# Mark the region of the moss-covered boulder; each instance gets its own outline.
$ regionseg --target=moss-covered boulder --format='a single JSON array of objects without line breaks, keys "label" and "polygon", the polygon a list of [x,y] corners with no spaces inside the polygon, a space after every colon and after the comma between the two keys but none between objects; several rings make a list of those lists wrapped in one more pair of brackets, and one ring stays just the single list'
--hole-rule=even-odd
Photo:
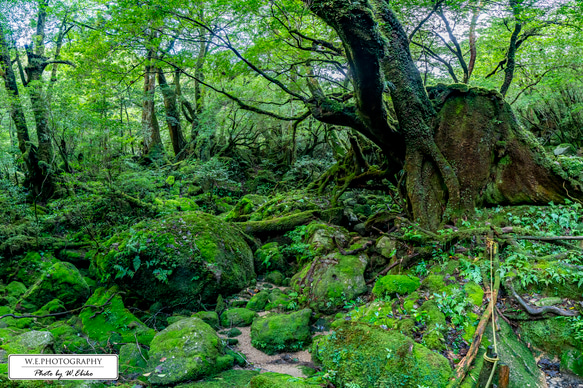
[{"label": "moss-covered boulder", "polygon": [[225,220],[230,221],[244,221],[249,219],[249,215],[255,211],[259,206],[267,201],[267,197],[253,194],[249,194],[242,197],[229,212],[225,215]]},{"label": "moss-covered boulder", "polygon": [[56,354],[66,354],[70,353],[75,354],[80,354],[95,353],[95,350],[83,335],[82,330],[81,323],[78,318],[74,318],[66,322],[60,321],[54,323],[48,327],[48,329],[54,337],[54,348]]},{"label": "moss-covered boulder", "polygon": [[[509,365],[510,373],[510,381],[509,388],[540,387],[546,386],[544,373],[540,370],[534,357],[526,345],[517,338],[512,329],[505,321],[499,319],[500,330],[497,334],[497,351],[499,358]],[[489,342],[493,343],[492,330],[486,330],[485,335]]]},{"label": "moss-covered boulder", "polygon": [[322,386],[316,383],[311,384],[303,379],[284,374],[277,373],[273,372],[267,372],[256,376],[252,378],[249,384],[249,388],[300,388]]},{"label": "moss-covered boulder", "polygon": [[276,242],[272,242],[264,245],[255,252],[254,258],[255,268],[258,273],[265,273],[274,270],[285,271],[289,269],[289,266],[280,250],[279,244]]},{"label": "moss-covered boulder", "polygon": [[441,351],[445,349],[445,340],[444,335],[447,329],[446,318],[437,305],[433,300],[426,301],[420,308],[418,312],[425,313],[426,329],[423,336],[423,344],[433,350]]},{"label": "moss-covered boulder", "polygon": [[22,258],[8,262],[2,265],[2,270],[0,275],[6,276],[10,276],[12,280],[20,281],[27,287],[28,287],[35,283],[40,276],[54,264],[59,261],[49,253],[29,252]]},{"label": "moss-covered boulder", "polygon": [[219,294],[227,295],[238,292],[249,284],[255,277],[252,253],[239,229],[235,226],[209,214],[197,212],[186,212],[165,218],[139,223],[126,232],[118,234],[107,242],[105,253],[96,255],[93,259],[93,265],[103,281],[114,282],[131,294],[150,304],[158,300],[164,300],[169,307],[180,305],[181,308],[197,308],[200,301],[213,303]]},{"label": "moss-covered boulder", "polygon": [[583,341],[577,339],[577,333],[575,328],[568,319],[561,317],[555,317],[547,319],[521,322],[520,329],[521,339],[525,342],[530,344],[534,347],[548,353],[553,356],[561,357],[564,351],[571,349],[576,349],[583,352]]},{"label": "moss-covered boulder", "polygon": [[203,381],[187,383],[178,385],[176,388],[240,388],[247,387],[253,377],[259,375],[259,371],[251,370],[234,369],[222,372],[215,376],[206,378]]},{"label": "moss-covered boulder", "polygon": [[59,299],[67,308],[76,307],[86,301],[89,296],[90,289],[83,277],[73,264],[64,262],[56,262],[42,274],[34,284],[22,296],[19,301],[23,307],[30,311],[34,311],[54,299]]},{"label": "moss-covered boulder", "polygon": [[265,307],[267,305],[270,293],[269,291],[263,290],[252,296],[246,306],[246,308],[254,311],[262,311]]},{"label": "moss-covered boulder", "polygon": [[397,295],[395,294],[404,295],[415,291],[421,286],[420,279],[414,276],[402,275],[386,275],[377,280],[373,289],[373,293],[378,296],[391,295]]},{"label": "moss-covered boulder", "polygon": [[232,308],[234,309],[229,309],[223,312],[221,316],[221,325],[224,327],[240,327],[249,326],[257,316],[257,314],[255,311],[245,308]]},{"label": "moss-covered boulder", "polygon": [[178,321],[157,334],[150,344],[148,368],[151,373],[149,380],[152,384],[167,386],[191,380],[197,380],[229,368],[233,366],[233,357],[225,354],[220,338],[210,326],[197,317],[193,317]]},{"label": "moss-covered boulder", "polygon": [[291,301],[290,297],[283,292],[279,288],[274,288],[269,295],[267,305],[265,306],[265,310],[281,309],[285,309],[290,305]]},{"label": "moss-covered boulder", "polygon": [[130,344],[126,344],[121,347],[119,351],[119,373],[125,376],[132,377],[144,373],[147,367],[148,353],[147,349],[138,348],[134,342]]},{"label": "moss-covered boulder", "polygon": [[5,288],[6,296],[17,298],[18,298],[22,295],[27,291],[27,287],[22,283],[17,281],[11,281]]},{"label": "moss-covered boulder", "polygon": [[264,278],[264,281],[267,282],[272,283],[278,286],[285,286],[289,285],[289,278],[286,279],[285,275],[281,272],[277,270],[269,272]]},{"label": "moss-covered boulder", "polygon": [[560,368],[561,372],[570,375],[578,376],[579,378],[583,378],[583,352],[572,349],[564,351],[560,359]]},{"label": "moss-covered boulder", "polygon": [[443,275],[438,275],[430,274],[420,283],[423,289],[428,291],[431,293],[439,293],[442,289],[446,287]]},{"label": "moss-covered boulder", "polygon": [[104,306],[100,308],[87,308],[82,311],[79,316],[82,322],[82,330],[87,336],[98,343],[103,346],[109,343],[135,343],[136,341],[144,345],[149,345],[156,332],[145,325],[128,310],[124,306],[123,301],[116,286],[109,289],[103,288],[98,288],[87,302],[86,305]]},{"label": "moss-covered boulder", "polygon": [[312,312],[309,308],[289,314],[272,314],[256,319],[251,326],[251,342],[254,347],[268,354],[273,354],[284,351],[296,351],[300,350],[311,342],[311,336],[309,323]]},{"label": "moss-covered boulder", "polygon": [[361,388],[390,387],[417,388],[421,386],[436,388],[446,387],[452,371],[446,358],[417,343],[412,339],[394,330],[387,331],[377,326],[372,326],[364,324],[345,324],[329,335],[315,338],[312,354],[313,360],[322,365],[325,370],[335,370],[333,381],[336,386],[357,386]]},{"label": "moss-covered boulder", "polygon": [[54,337],[50,331],[32,331],[28,331],[14,337],[7,339],[7,343],[3,343],[0,347],[6,351],[8,355],[11,354],[54,354]]},{"label": "moss-covered boulder", "polygon": [[219,327],[219,317],[216,311],[200,311],[195,313],[192,315],[201,319],[206,323],[210,325],[213,329],[217,330]]},{"label": "moss-covered boulder", "polygon": [[308,264],[297,274],[293,277],[291,283],[294,290],[306,297],[314,310],[325,312],[331,312],[344,306],[347,301],[352,300],[367,292],[367,287],[364,278],[364,274],[369,258],[363,253],[356,255],[343,255],[339,252],[334,252],[320,258],[314,258],[315,262]]}]

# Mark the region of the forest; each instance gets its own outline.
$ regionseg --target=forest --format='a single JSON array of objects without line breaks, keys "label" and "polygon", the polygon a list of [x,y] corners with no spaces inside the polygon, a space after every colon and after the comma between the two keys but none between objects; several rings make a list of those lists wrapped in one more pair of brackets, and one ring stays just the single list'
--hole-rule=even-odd
[{"label": "forest", "polygon": [[[583,1],[567,0],[0,0],[0,387],[176,388],[466,388],[583,387],[583,32]],[[16,355],[117,357],[114,369],[19,367]]]}]

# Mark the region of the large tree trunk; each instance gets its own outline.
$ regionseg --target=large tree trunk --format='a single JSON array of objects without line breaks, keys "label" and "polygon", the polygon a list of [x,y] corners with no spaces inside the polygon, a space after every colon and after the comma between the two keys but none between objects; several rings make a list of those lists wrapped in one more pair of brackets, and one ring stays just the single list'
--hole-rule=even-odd
[{"label": "large tree trunk", "polygon": [[10,55],[2,27],[0,24],[0,72],[4,80],[6,91],[9,96],[10,106],[10,115],[15,125],[17,136],[19,149],[22,153],[26,168],[27,176],[25,184],[32,189],[36,197],[40,194],[42,186],[43,177],[38,165],[37,149],[30,141],[26,120],[20,98],[15,74],[12,67]]},{"label": "large tree trunk", "polygon": [[178,108],[177,99],[176,87],[179,83],[178,79],[180,72],[175,73],[174,87],[169,86],[162,69],[158,68],[158,82],[163,95],[166,114],[166,120],[168,127],[171,141],[175,155],[178,160],[182,160],[188,155],[183,151],[186,145],[186,142],[183,135],[180,119],[180,113]]},{"label": "large tree trunk", "polygon": [[[549,161],[541,146],[520,128],[510,108],[500,94],[474,89],[457,90],[444,87],[435,92],[438,102],[435,106],[428,97],[420,75],[410,55],[408,40],[400,23],[386,0],[313,0],[310,9],[336,30],[343,43],[351,71],[356,105],[330,104],[326,96],[312,91],[313,99],[307,103],[315,118],[328,123],[350,126],[369,138],[381,147],[390,160],[403,158],[409,206],[415,220],[435,229],[442,223],[456,218],[477,206],[502,203],[544,203],[562,200],[567,194],[563,184],[575,195],[581,196],[581,183],[568,180],[566,174],[555,164]],[[389,123],[383,95],[389,91],[398,122],[398,132]]]}]

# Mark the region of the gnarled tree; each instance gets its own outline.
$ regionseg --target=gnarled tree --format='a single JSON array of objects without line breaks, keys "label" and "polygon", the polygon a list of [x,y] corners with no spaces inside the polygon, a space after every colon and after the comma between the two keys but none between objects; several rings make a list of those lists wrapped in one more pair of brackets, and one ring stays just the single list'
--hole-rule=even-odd
[{"label": "gnarled tree", "polygon": [[[406,173],[406,187],[410,207],[415,218],[432,227],[456,217],[476,206],[527,203],[543,204],[564,199],[568,194],[581,196],[581,183],[570,179],[560,167],[549,159],[540,145],[519,126],[510,107],[499,93],[459,86],[435,88],[429,97],[417,68],[410,54],[407,35],[388,2],[384,0],[314,0],[309,3],[311,10],[337,32],[343,44],[351,71],[354,91],[354,104],[347,103],[341,104],[322,94],[313,93],[314,98],[306,102],[315,118],[326,122],[350,126],[371,139],[393,160],[401,159]],[[399,128],[391,128],[385,97],[388,90]]]}]

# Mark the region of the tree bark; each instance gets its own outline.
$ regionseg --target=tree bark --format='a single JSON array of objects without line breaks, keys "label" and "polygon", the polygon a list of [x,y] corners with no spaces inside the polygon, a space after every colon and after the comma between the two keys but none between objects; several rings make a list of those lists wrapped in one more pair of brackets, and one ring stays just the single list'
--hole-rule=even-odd
[{"label": "tree bark", "polygon": [[38,165],[37,149],[30,141],[26,120],[20,98],[15,74],[12,67],[10,55],[3,28],[0,24],[0,67],[6,90],[9,97],[10,105],[10,115],[15,125],[17,136],[19,149],[22,153],[26,168],[27,176],[26,185],[32,188],[36,196],[40,193],[42,182],[42,175]]},{"label": "tree bark", "polygon": [[180,113],[178,109],[177,101],[176,86],[178,83],[179,72],[175,73],[174,88],[168,85],[167,81],[162,69],[158,67],[158,82],[163,95],[166,114],[166,119],[173,148],[177,160],[183,160],[187,155],[183,151],[186,145],[186,143],[182,131],[180,119]]},{"label": "tree bark", "polygon": [[510,8],[511,6],[515,19],[515,26],[513,31],[511,37],[507,53],[506,62],[505,74],[503,83],[500,89],[500,93],[505,96],[512,82],[516,65],[516,53],[518,49],[518,38],[522,29],[522,23],[519,19],[520,15],[520,9],[521,5],[515,0],[509,0]]},{"label": "tree bark", "polygon": [[[480,206],[491,204],[546,203],[550,201],[562,201],[567,195],[564,183],[572,195],[581,196],[581,183],[569,179],[563,170],[548,158],[543,148],[519,126],[510,107],[500,94],[464,86],[442,87],[431,90],[431,101],[409,51],[409,41],[399,21],[386,0],[312,0],[310,9],[336,31],[343,43],[350,67],[356,104],[332,102],[321,90],[309,85],[313,98],[306,103],[315,118],[327,123],[352,127],[378,144],[390,160],[396,160],[393,167],[404,161],[409,208],[415,220],[432,229]],[[398,121],[398,132],[389,122],[389,115],[383,102],[389,93]]]},{"label": "tree bark", "polygon": [[143,145],[143,156],[151,161],[157,159],[163,155],[164,150],[160,134],[159,126],[155,112],[155,83],[157,70],[154,63],[156,55],[155,49],[150,48],[148,51],[144,77],[144,87],[142,117]]}]

